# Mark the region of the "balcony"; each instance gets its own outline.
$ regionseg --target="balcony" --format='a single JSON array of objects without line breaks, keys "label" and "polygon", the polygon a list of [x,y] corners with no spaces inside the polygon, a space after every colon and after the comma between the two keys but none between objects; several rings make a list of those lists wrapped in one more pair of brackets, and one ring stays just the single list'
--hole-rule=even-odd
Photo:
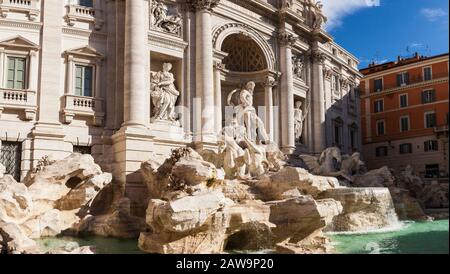
[{"label": "balcony", "polygon": [[379,93],[387,93],[395,91],[399,89],[407,88],[411,88],[413,87],[431,83],[438,82],[445,79],[448,79],[449,75],[448,73],[442,73],[438,74],[434,74],[432,78],[432,80],[425,80],[422,75],[418,76],[411,76],[408,83],[398,86],[397,83],[393,83],[388,85],[384,83],[383,88],[382,90],[375,90],[372,86],[372,94],[370,95],[375,95]]},{"label": "balcony", "polygon": [[27,90],[20,90],[6,89],[2,88],[0,91],[0,116],[5,109],[15,110],[19,110],[24,111],[25,115],[24,117],[26,121],[34,120],[36,112],[36,92]]},{"label": "balcony", "polygon": [[102,126],[104,117],[103,106],[103,99],[97,98],[80,96],[70,95],[64,95],[64,104],[63,113],[64,123],[68,124],[72,123],[75,116],[89,117],[92,118],[92,123],[96,126]]},{"label": "balcony", "polygon": [[39,5],[40,7],[40,0],[0,0],[0,17],[4,18],[8,18],[10,13],[14,12],[15,13],[23,13],[27,15],[29,21],[35,21],[40,14]]},{"label": "balcony", "polygon": [[102,18],[103,15],[101,10],[90,7],[83,6],[77,5],[67,5],[67,13],[65,17],[65,20],[69,26],[74,27],[76,22],[81,22],[90,23],[94,25],[95,30],[99,30],[103,27],[104,21]]}]

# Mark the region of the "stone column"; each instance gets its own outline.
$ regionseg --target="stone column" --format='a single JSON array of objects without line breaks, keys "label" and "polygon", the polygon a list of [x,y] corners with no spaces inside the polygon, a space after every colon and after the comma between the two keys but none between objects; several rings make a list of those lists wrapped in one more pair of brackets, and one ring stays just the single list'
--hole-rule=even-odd
[{"label": "stone column", "polygon": [[[124,81],[123,104],[124,122],[120,130],[112,136],[115,162],[113,172],[115,179],[126,184],[125,190],[127,196],[135,203],[139,204],[139,210],[145,208],[145,196],[145,187],[142,183],[141,177],[138,172],[141,162],[150,159],[153,148],[152,138],[148,128],[150,120],[149,107],[149,63],[150,53],[148,47],[148,12],[149,8],[147,0],[126,0],[125,5],[125,34],[124,65],[123,71]],[[119,26],[124,23],[119,21],[119,17],[117,17],[117,25]]]},{"label": "stone column", "polygon": [[145,116],[148,112],[148,102],[145,95],[149,92],[146,81],[148,72],[147,67],[147,60],[150,56],[147,48],[148,40],[147,36],[148,26],[145,19],[144,11],[146,8],[144,4],[145,0],[126,0],[125,27],[125,49],[124,84],[124,122],[123,126],[130,126],[145,127],[149,122],[149,116]]},{"label": "stone column", "polygon": [[[201,123],[201,131],[200,136],[196,136],[195,142],[205,144],[215,144],[217,140],[216,136],[215,127],[214,103],[213,62],[212,28],[211,23],[211,13],[213,8],[218,5],[220,0],[191,0],[190,2],[192,7],[196,12],[196,86],[197,96],[201,96],[201,108],[202,112]],[[199,119],[199,117],[194,117],[194,119]]]},{"label": "stone column", "polygon": [[214,67],[214,95],[215,117],[215,132],[218,133],[222,130],[222,122],[223,118],[222,111],[222,101],[221,80],[221,71],[223,68],[223,64],[220,62],[215,62]]},{"label": "stone column", "polygon": [[274,142],[274,109],[273,92],[273,88],[276,84],[276,83],[275,79],[271,76],[267,76],[266,80],[264,84],[265,88],[265,123],[266,129],[269,135],[270,140]]},{"label": "stone column", "polygon": [[313,154],[320,154],[326,147],[326,142],[325,133],[326,129],[325,124],[325,104],[324,85],[323,66],[325,59],[324,54],[320,52],[317,48],[313,48],[311,56],[312,64],[312,82],[311,99],[313,123]]},{"label": "stone column", "polygon": [[281,93],[281,124],[282,138],[281,147],[284,153],[291,154],[295,149],[294,111],[294,93],[293,78],[292,55],[292,47],[298,39],[293,35],[284,30],[279,34],[280,48],[280,69],[282,74],[280,83]]}]

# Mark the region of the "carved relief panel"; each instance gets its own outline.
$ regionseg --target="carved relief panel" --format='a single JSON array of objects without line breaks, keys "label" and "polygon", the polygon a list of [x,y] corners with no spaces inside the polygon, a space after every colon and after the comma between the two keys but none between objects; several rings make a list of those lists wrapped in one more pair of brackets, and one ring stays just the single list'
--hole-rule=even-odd
[{"label": "carved relief panel", "polygon": [[151,3],[150,18],[150,27],[151,29],[175,35],[179,37],[183,36],[182,35],[183,23],[183,17],[176,2],[174,1],[153,0]]}]

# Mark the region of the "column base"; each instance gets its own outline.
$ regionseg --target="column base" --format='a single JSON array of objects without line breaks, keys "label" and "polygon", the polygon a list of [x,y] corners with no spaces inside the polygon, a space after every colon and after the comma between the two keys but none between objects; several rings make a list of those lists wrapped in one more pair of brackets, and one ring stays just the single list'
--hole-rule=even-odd
[{"label": "column base", "polygon": [[141,164],[144,161],[149,160],[152,156],[153,150],[153,136],[150,135],[150,131],[144,127],[137,127],[123,126],[119,131],[112,136],[112,142],[114,158],[113,169],[112,167],[114,180],[119,182],[125,186],[125,196],[130,199],[131,203],[132,214],[138,216],[145,216],[145,210],[148,205],[148,195],[146,186],[143,182],[140,172]]}]

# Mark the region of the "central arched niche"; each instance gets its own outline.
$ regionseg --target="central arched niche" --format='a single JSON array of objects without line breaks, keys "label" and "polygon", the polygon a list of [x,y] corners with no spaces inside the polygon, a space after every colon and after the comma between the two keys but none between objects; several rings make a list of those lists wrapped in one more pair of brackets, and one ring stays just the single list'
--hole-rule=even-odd
[{"label": "central arched niche", "polygon": [[228,56],[224,58],[222,62],[227,70],[238,72],[255,72],[264,70],[268,68],[267,62],[265,56],[263,52],[257,43],[250,37],[246,35],[242,34],[231,34],[223,40],[221,51],[228,53]]}]

